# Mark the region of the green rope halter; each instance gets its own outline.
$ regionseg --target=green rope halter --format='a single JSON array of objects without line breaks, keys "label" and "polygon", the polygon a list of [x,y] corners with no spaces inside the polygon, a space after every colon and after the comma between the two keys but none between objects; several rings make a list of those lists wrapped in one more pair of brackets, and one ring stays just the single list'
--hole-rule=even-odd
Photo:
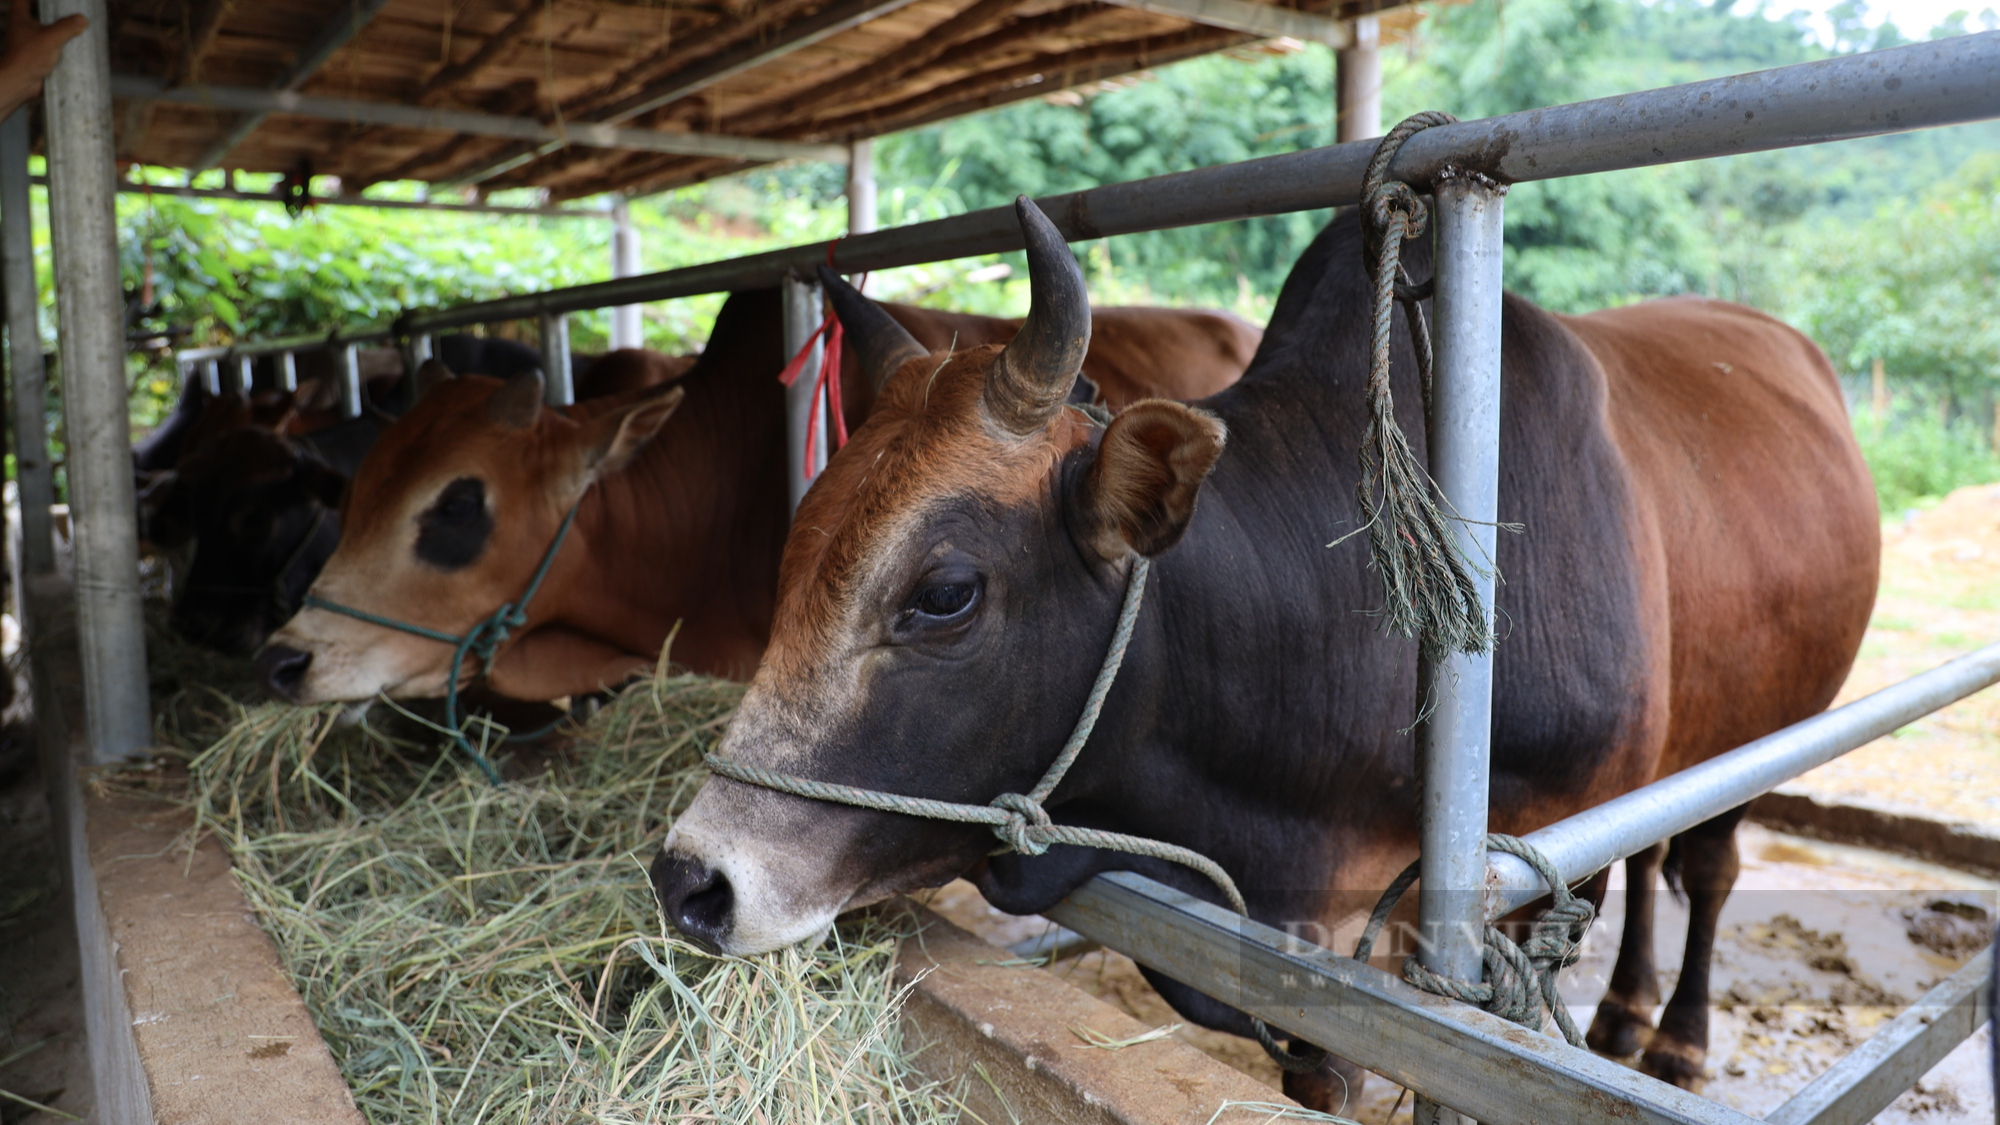
[{"label": "green rope halter", "polygon": [[489,675],[497,652],[510,638],[512,630],[526,624],[528,607],[549,572],[572,527],[581,504],[581,496],[564,517],[557,532],[520,597],[502,605],[463,634],[456,635],[361,610],[308,593],[302,605],[340,614],[375,625],[454,646],[446,692],[446,725],[457,747],[477,765],[490,783],[497,787],[503,783],[496,765],[475,746],[463,731],[459,710],[459,694],[463,665],[468,655],[478,658],[482,675]]},{"label": "green rope halter", "polygon": [[[1028,793],[1002,793],[984,806],[913,797],[814,780],[708,755],[705,760],[712,772],[735,781],[811,799],[928,819],[987,825],[1010,850],[1026,855],[1040,855],[1056,844],[1095,848],[1160,859],[1196,870],[1222,891],[1237,914],[1249,917],[1247,905],[1232,878],[1219,864],[1196,851],[1164,842],[1109,831],[1054,823],[1044,805],[1068,772],[1093,732],[1105,700],[1119,672],[1138,617],[1150,569],[1150,560],[1139,556],[1131,569],[1118,621],[1102,663],[1071,735],[1038,783]],[[1317,1068],[1325,1053],[1295,1056],[1277,1044],[1266,1024],[1252,1017],[1257,1038],[1269,1055],[1284,1069],[1302,1073]]]}]

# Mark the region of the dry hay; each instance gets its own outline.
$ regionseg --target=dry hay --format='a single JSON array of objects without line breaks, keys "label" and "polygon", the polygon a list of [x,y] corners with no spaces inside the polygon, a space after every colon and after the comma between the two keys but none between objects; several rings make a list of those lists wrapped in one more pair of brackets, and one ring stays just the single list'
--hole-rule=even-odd
[{"label": "dry hay", "polygon": [[643,866],[705,775],[700,756],[714,746],[741,696],[740,685],[666,671],[625,691],[584,725],[543,773],[495,788],[413,722],[343,724],[339,709],[240,703],[224,691],[181,691],[165,695],[160,732],[186,753],[186,802],[232,853],[237,877],[372,1122],[945,1122],[958,1118],[956,1098],[912,1074],[901,1049],[892,957],[911,924],[903,913],[850,918],[822,946],[752,958],[714,957],[663,933]]}]

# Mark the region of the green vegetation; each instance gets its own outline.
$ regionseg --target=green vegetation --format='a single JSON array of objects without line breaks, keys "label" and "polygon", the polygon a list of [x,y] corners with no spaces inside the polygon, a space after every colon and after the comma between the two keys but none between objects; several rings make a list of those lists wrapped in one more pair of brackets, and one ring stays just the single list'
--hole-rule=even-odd
[{"label": "green vegetation", "polygon": [[[2000,124],[1987,124],[1515,187],[1508,200],[1507,276],[1510,287],[1558,311],[1580,311],[1668,294],[1698,293],[1742,301],[1784,317],[1816,338],[1854,388],[1880,358],[1897,408],[1859,423],[1888,509],[2000,473],[1985,433],[2000,376]],[[185,329],[197,344],[388,317],[400,309],[599,279],[609,274],[608,223],[586,219],[510,218],[321,207],[295,220],[268,206],[128,195],[121,202],[126,277],[136,296],[150,277],[159,326]],[[1332,63],[1325,49],[1271,44],[1214,56],[889,137],[877,148],[885,225],[1003,204],[1017,194],[1059,191],[1319,146],[1332,140]],[[1858,0],[1834,9],[1835,45],[1821,46],[1794,17],[1715,0],[1476,0],[1434,7],[1411,35],[1384,53],[1387,118],[1435,106],[1468,118],[1799,62],[1992,24],[1991,12],[1937,29],[1866,27]],[[1113,238],[1079,246],[1099,301],[1211,304],[1262,319],[1293,260],[1328,216],[1321,211]],[[666,268],[842,234],[841,169],[791,164],[634,201],[648,268]],[[992,256],[886,273],[874,287],[882,296],[981,311],[1020,312],[1027,298],[1018,256]],[[719,297],[649,306],[648,345],[681,352],[703,339]],[[171,370],[158,359],[135,367],[137,421],[149,422],[171,393]],[[605,319],[585,314],[572,330],[580,349],[604,346]]]},{"label": "green vegetation", "polygon": [[1855,430],[1875,480],[1884,518],[1895,518],[1905,511],[1966,485],[2000,480],[2000,458],[1993,450],[1991,432],[1966,419],[1945,420],[1935,406],[1913,404],[1882,419],[1866,406],[1855,413]]}]

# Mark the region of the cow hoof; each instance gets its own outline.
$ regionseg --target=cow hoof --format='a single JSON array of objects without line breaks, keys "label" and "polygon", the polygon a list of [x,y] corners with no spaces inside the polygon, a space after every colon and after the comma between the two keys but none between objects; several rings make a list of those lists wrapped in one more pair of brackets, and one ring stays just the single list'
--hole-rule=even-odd
[{"label": "cow hoof", "polygon": [[1705,1080],[1705,1048],[1675,1041],[1656,1035],[1641,1058],[1639,1069],[1644,1073],[1673,1085],[1692,1092],[1699,1092]]},{"label": "cow hoof", "polygon": [[1285,1095],[1308,1109],[1330,1114],[1338,1114],[1358,1104],[1367,1072],[1351,1061],[1328,1054],[1316,1070],[1302,1073],[1284,1072],[1282,1086]]},{"label": "cow hoof", "polygon": [[1622,1003],[1607,999],[1602,1001],[1586,1035],[1587,1046],[1596,1053],[1615,1058],[1628,1058],[1643,1049],[1654,1035],[1650,1017],[1633,1010]]}]

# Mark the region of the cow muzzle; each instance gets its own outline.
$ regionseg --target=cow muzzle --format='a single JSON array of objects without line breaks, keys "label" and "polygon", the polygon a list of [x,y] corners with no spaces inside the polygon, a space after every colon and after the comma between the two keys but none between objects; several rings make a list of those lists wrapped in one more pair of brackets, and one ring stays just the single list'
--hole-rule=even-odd
[{"label": "cow muzzle", "polygon": [[655,860],[650,873],[652,884],[666,917],[684,936],[710,952],[721,952],[732,926],[735,902],[734,889],[727,876],[694,857],[663,851]]},{"label": "cow muzzle", "polygon": [[833,884],[822,846],[841,851],[837,843],[822,838],[817,842],[756,816],[756,810],[736,808],[736,801],[717,802],[713,781],[671,830],[649,874],[667,922],[692,942],[712,952],[746,956],[824,938],[841,910],[848,906],[851,895]]},{"label": "cow muzzle", "polygon": [[313,654],[273,642],[257,654],[254,664],[256,676],[270,694],[282,701],[295,703],[299,701],[299,689],[313,662]]}]

